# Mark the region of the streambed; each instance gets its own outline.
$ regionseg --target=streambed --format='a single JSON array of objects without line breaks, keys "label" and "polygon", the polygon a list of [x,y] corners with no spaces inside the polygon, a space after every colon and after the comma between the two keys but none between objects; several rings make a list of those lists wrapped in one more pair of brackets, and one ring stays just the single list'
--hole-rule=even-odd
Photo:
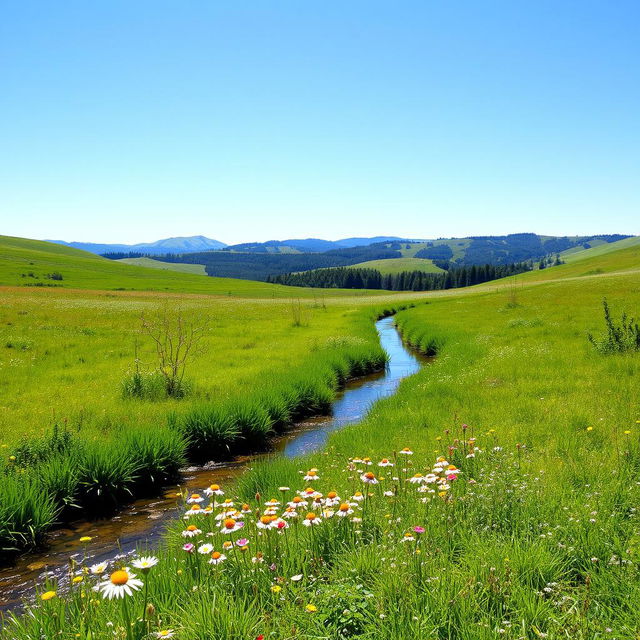
[{"label": "streambed", "polygon": [[[376,400],[393,394],[402,380],[418,371],[429,359],[412,353],[405,347],[390,316],[375,323],[381,345],[390,357],[385,371],[351,380],[333,401],[331,416],[316,417],[300,423],[273,441],[273,448],[267,453],[239,457],[228,462],[185,468],[180,485],[167,488],[161,497],[137,499],[111,518],[91,521],[79,520],[51,533],[46,550],[25,554],[18,558],[14,565],[0,570],[0,612],[15,609],[33,592],[36,584],[41,583],[48,577],[64,581],[70,558],[80,561],[85,556],[95,562],[114,559],[119,555],[131,553],[139,545],[153,545],[163,534],[169,522],[176,519],[184,509],[178,498],[183,490],[199,490],[213,483],[227,485],[256,461],[275,454],[293,458],[307,454],[322,448],[331,432],[362,420]],[[82,544],[79,539],[89,535],[92,539],[89,544]]]}]

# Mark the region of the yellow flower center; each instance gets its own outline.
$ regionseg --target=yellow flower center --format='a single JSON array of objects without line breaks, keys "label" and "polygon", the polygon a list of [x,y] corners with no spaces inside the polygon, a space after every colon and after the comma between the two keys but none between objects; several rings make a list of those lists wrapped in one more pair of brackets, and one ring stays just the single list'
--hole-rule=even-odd
[{"label": "yellow flower center", "polygon": [[416,478],[420,478],[423,477],[422,474],[418,473],[417,473],[412,477]]},{"label": "yellow flower center", "polygon": [[198,511],[200,510],[200,506],[197,504],[193,504],[191,508],[192,511]]},{"label": "yellow flower center", "polygon": [[335,499],[337,496],[337,492],[333,491],[332,491],[328,493],[327,496],[330,499]]},{"label": "yellow flower center", "polygon": [[197,527],[194,525],[189,525],[186,530],[192,532],[197,530]]},{"label": "yellow flower center", "polygon": [[211,558],[215,560],[219,559],[221,557],[221,553],[216,551],[211,554]]},{"label": "yellow flower center", "polygon": [[225,528],[229,529],[233,529],[234,528],[236,524],[235,520],[229,518],[225,520],[224,523]]},{"label": "yellow flower center", "polygon": [[219,491],[220,489],[219,485],[215,484],[211,484],[213,485],[210,485],[210,490],[213,491]]},{"label": "yellow flower center", "polygon": [[293,502],[297,504],[298,503],[302,502],[302,498],[299,496],[297,496],[293,498]]},{"label": "yellow flower center", "polygon": [[342,503],[339,508],[340,511],[342,512],[346,512],[349,510],[350,506],[350,505],[346,503]]},{"label": "yellow flower center", "polygon": [[261,523],[265,525],[269,524],[272,520],[272,517],[267,515],[260,517],[260,519]]},{"label": "yellow flower center", "polygon": [[111,583],[117,586],[121,586],[126,584],[129,580],[129,576],[127,571],[122,570],[118,570],[111,574],[110,579]]},{"label": "yellow flower center", "polygon": [[202,497],[198,494],[192,494],[191,499],[196,499],[196,500],[201,498]]},{"label": "yellow flower center", "polygon": [[370,480],[371,480],[375,478],[375,474],[372,472],[367,472],[366,474],[365,472],[365,477]]},{"label": "yellow flower center", "polygon": [[312,512],[309,512],[306,517],[307,520],[312,521],[316,519],[316,514]]},{"label": "yellow flower center", "polygon": [[309,471],[308,471],[307,475],[313,477],[317,475],[315,471],[311,470]]}]

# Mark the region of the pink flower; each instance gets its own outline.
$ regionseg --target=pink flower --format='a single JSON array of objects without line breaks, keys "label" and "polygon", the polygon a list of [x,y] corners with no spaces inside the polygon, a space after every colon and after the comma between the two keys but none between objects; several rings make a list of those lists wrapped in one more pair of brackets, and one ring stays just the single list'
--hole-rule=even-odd
[{"label": "pink flower", "polygon": [[248,545],[249,543],[249,541],[245,538],[241,538],[236,541],[236,545],[240,547],[243,547]]},{"label": "pink flower", "polygon": [[189,553],[192,553],[194,549],[194,545],[190,543],[186,543],[188,544],[183,545],[183,550]]},{"label": "pink flower", "polygon": [[418,534],[426,533],[425,532],[425,528],[424,528],[420,526],[415,526],[413,529],[414,532]]}]

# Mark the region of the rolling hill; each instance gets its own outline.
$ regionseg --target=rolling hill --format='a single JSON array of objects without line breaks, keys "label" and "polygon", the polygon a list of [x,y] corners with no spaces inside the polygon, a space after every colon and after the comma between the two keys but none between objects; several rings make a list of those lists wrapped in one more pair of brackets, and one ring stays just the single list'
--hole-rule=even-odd
[{"label": "rolling hill", "polygon": [[[263,298],[285,298],[315,296],[316,292],[260,282],[211,277],[204,278],[200,275],[127,264],[97,256],[91,253],[65,246],[44,241],[4,236],[0,236],[0,286],[25,288],[32,287],[58,289],[88,289],[112,291],[129,291],[170,292]],[[353,295],[353,292],[332,290],[332,295]]]},{"label": "rolling hill", "polygon": [[434,264],[431,260],[418,258],[406,257],[401,258],[394,258],[368,261],[348,266],[354,269],[374,269],[383,274],[395,274],[410,271],[420,271],[426,273],[434,273],[443,272],[444,270]]}]

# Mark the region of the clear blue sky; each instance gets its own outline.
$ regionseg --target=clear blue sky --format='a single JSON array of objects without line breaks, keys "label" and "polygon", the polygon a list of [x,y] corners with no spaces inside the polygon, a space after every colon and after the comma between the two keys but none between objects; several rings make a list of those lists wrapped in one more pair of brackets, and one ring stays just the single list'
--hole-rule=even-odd
[{"label": "clear blue sky", "polygon": [[229,243],[291,237],[337,237],[384,234],[417,237],[457,236],[531,231],[554,234],[640,233],[640,2],[636,0],[439,1],[392,2],[351,0],[338,2],[105,0],[53,1],[6,0],[0,14],[0,233],[39,238],[133,243],[167,236],[203,234]]}]

